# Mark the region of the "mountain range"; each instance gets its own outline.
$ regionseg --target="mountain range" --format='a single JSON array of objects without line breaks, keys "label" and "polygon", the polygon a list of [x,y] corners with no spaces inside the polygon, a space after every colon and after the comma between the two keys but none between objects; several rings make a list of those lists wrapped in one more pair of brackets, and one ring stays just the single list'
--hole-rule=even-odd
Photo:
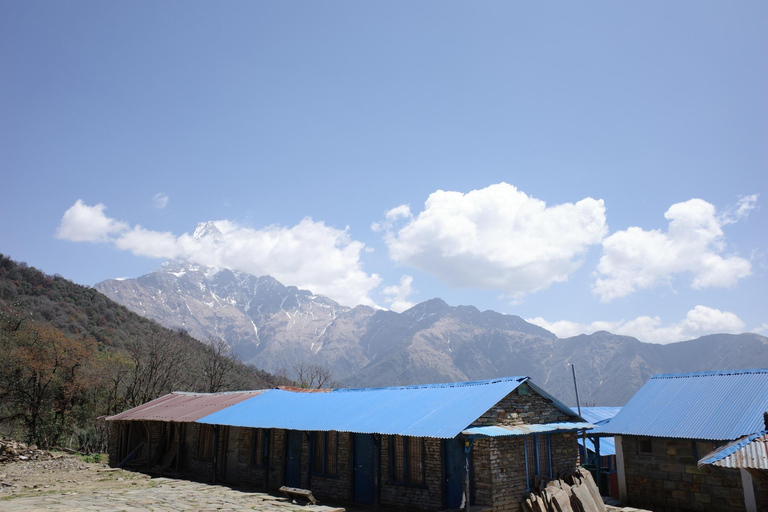
[{"label": "mountain range", "polygon": [[622,405],[654,374],[663,373],[768,367],[768,338],[755,334],[717,334],[668,345],[645,344],[634,338],[603,332],[560,339],[552,333],[517,316],[479,310],[472,306],[450,306],[440,299],[427,300],[401,313],[360,306],[347,308],[326,297],[283,284],[269,276],[257,277],[246,273],[169,261],[156,271],[135,279],[102,281],[94,288],[135,312],[172,328],[183,329],[200,340],[223,338],[243,361],[268,371],[291,374],[302,364],[318,364],[328,368],[337,382],[349,386],[379,386],[474,380],[525,374],[565,402],[576,404],[570,364],[575,364],[582,402],[597,405]]}]

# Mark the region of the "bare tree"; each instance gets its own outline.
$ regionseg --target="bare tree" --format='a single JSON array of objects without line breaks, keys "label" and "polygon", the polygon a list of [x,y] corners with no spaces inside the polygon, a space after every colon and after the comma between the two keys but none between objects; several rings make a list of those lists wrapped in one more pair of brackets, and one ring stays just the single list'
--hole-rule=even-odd
[{"label": "bare tree", "polygon": [[214,393],[227,389],[233,378],[233,373],[236,368],[238,360],[225,340],[219,338],[209,337],[209,343],[204,352],[202,363],[202,371],[204,378],[204,390],[209,393]]},{"label": "bare tree", "polygon": [[129,405],[134,407],[175,390],[186,387],[187,383],[184,378],[189,361],[189,352],[183,346],[183,333],[170,334],[159,331],[155,331],[147,338],[135,337],[126,344],[126,348],[134,366],[126,390],[126,398]]},{"label": "bare tree", "polygon": [[297,377],[297,382],[300,388],[314,388],[319,389],[325,386],[333,386],[332,373],[327,367],[316,363],[308,363],[304,360],[294,365],[293,369]]}]

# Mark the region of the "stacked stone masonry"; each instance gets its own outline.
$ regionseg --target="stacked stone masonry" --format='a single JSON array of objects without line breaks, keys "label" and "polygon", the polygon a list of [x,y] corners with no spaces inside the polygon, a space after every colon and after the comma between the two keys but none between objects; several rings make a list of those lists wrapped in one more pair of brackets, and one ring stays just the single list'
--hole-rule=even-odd
[{"label": "stacked stone masonry", "polygon": [[682,510],[693,511],[743,512],[745,507],[740,469],[706,466],[699,468],[695,441],[684,439],[654,438],[644,438],[633,436],[622,436],[622,447],[626,479],[628,504],[632,506],[662,512]]}]

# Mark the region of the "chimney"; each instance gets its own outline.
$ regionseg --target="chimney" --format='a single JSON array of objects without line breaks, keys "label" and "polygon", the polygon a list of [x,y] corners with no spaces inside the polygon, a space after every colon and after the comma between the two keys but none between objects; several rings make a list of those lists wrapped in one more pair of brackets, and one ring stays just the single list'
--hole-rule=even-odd
[{"label": "chimney", "polygon": [[764,427],[768,432],[768,412],[764,412]]}]

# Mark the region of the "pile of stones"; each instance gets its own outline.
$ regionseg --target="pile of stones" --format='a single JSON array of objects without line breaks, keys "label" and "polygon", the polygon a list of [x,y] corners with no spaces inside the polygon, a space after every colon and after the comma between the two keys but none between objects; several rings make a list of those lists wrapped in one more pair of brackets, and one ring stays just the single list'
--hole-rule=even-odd
[{"label": "pile of stones", "polygon": [[573,473],[560,475],[559,479],[537,479],[535,489],[524,500],[523,507],[526,512],[606,512],[606,507],[601,497],[598,489],[590,472],[581,468]]},{"label": "pile of stones", "polygon": [[5,438],[0,438],[0,464],[7,464],[12,462],[48,460],[54,458],[50,452],[40,449],[34,444],[29,446],[24,443]]}]

